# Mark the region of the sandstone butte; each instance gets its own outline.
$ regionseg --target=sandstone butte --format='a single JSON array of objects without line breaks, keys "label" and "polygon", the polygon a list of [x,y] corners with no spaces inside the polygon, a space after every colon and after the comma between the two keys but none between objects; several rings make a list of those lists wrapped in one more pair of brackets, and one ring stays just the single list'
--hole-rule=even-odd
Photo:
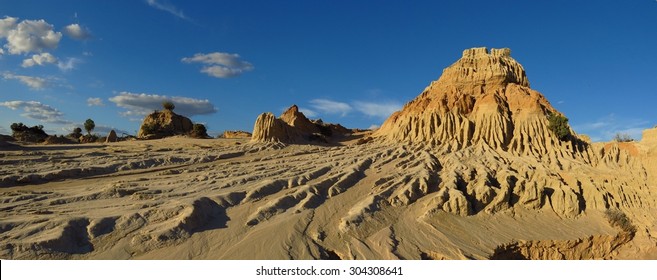
[{"label": "sandstone butte", "polygon": [[542,94],[532,89],[523,67],[511,57],[510,49],[469,48],[415,99],[390,116],[376,132],[363,132],[309,120],[294,105],[279,117],[267,112],[257,118],[250,143],[238,143],[239,139],[204,140],[183,138],[109,143],[102,148],[83,145],[66,151],[66,166],[49,163],[61,154],[56,150],[33,151],[12,147],[0,161],[10,162],[0,175],[3,209],[0,219],[0,258],[91,259],[530,259],[657,259],[657,128],[645,130],[640,142],[614,143],[592,143],[572,130],[571,137],[562,142],[548,128],[548,114],[560,114]]},{"label": "sandstone butte", "polygon": [[170,136],[187,134],[192,131],[193,125],[192,121],[186,117],[175,113],[171,110],[166,109],[162,111],[156,111],[146,116],[142,122],[137,137],[144,139],[156,139]]},{"label": "sandstone butte", "polygon": [[352,131],[338,124],[324,124],[321,120],[311,121],[300,111],[297,105],[291,105],[278,119],[271,113],[262,113],[256,120],[254,127],[252,138],[252,142],[271,142],[294,143],[300,144],[307,143],[323,143],[336,142],[333,140],[340,140],[346,135],[351,133]]}]

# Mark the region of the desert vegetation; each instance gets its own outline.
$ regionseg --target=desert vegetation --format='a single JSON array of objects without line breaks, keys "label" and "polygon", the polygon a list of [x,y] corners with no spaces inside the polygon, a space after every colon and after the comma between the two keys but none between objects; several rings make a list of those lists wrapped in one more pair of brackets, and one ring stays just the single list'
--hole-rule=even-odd
[{"label": "desert vegetation", "polygon": [[74,139],[78,140],[82,135],[82,129],[79,127],[77,127],[73,129],[72,133],[69,134],[68,137]]},{"label": "desert vegetation", "polygon": [[616,133],[613,139],[614,141],[619,142],[631,142],[635,140],[629,135],[630,134],[625,133]]},{"label": "desert vegetation", "polygon": [[43,131],[43,125],[38,125],[31,127],[26,126],[22,123],[13,123],[10,127],[12,131],[12,135],[16,140],[24,142],[39,143],[44,141],[49,135]]},{"label": "desert vegetation", "polygon": [[91,130],[92,132],[94,128],[95,130],[95,122],[91,119],[87,119],[84,124],[85,130],[86,130],[88,135],[91,135]]},{"label": "desert vegetation", "polygon": [[556,136],[562,141],[569,139],[571,135],[570,128],[568,124],[568,118],[560,114],[550,113],[548,116],[548,129],[553,132],[555,136]]},{"label": "desert vegetation", "polygon": [[624,212],[618,209],[613,208],[609,208],[605,211],[605,215],[608,221],[611,225],[619,228],[626,232],[631,233],[636,233],[636,228],[631,221]]},{"label": "desert vegetation", "polygon": [[166,110],[173,111],[175,108],[175,106],[173,102],[169,101],[164,101],[162,104],[163,108]]}]

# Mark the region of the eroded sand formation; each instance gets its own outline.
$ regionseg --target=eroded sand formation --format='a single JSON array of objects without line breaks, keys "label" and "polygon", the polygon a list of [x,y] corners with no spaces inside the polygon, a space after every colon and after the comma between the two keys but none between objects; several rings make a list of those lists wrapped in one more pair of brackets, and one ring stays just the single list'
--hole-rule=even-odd
[{"label": "eroded sand formation", "polygon": [[[547,127],[547,113],[558,113],[540,93],[531,89],[523,67],[510,57],[510,50],[466,49],[462,58],[444,71],[442,76],[371,135],[373,140],[359,146],[333,140],[334,145],[306,145],[317,127],[293,107],[279,118],[267,113],[257,118],[251,143],[242,144],[234,139],[197,140],[177,137],[160,140],[110,143],[103,145],[29,147],[2,152],[0,238],[0,257],[7,258],[324,259],[458,259],[527,258],[532,259],[657,258],[657,141],[657,129],[647,130],[641,142],[589,144],[576,136],[561,142]],[[632,233],[610,224],[603,213],[607,208],[620,209],[637,229]]]}]

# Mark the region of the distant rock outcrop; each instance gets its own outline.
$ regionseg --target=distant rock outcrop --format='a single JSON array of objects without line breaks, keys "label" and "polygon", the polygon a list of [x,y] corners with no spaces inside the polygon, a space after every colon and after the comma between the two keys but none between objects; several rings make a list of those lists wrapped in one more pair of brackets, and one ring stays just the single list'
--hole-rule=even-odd
[{"label": "distant rock outcrop", "polygon": [[108,135],[105,142],[108,143],[113,142],[117,142],[118,140],[118,138],[116,132],[113,130],[111,130]]},{"label": "distant rock outcrop", "polygon": [[44,141],[43,144],[49,145],[56,144],[77,144],[78,142],[63,136],[51,135],[52,136],[48,136]]},{"label": "distant rock outcrop", "polygon": [[166,109],[162,111],[156,111],[146,116],[142,123],[139,131],[137,137],[141,139],[157,139],[170,136],[186,134],[193,130],[193,124],[191,120],[185,116],[179,115],[170,110]]},{"label": "distant rock outcrop", "polygon": [[310,142],[329,143],[334,136],[341,136],[351,131],[338,124],[325,124],[322,120],[311,121],[299,110],[298,106],[294,105],[289,108],[277,119],[272,113],[264,113],[259,116],[255,123],[252,137],[252,141],[259,142],[307,143]]},{"label": "distant rock outcrop", "polygon": [[218,138],[224,138],[228,139],[239,138],[250,138],[252,137],[252,133],[244,131],[232,131],[226,130],[228,131],[224,131]]},{"label": "distant rock outcrop", "polygon": [[252,137],[252,141],[259,142],[273,142],[296,143],[303,140],[303,136],[300,130],[291,126],[271,113],[264,113],[258,116],[255,123]]}]

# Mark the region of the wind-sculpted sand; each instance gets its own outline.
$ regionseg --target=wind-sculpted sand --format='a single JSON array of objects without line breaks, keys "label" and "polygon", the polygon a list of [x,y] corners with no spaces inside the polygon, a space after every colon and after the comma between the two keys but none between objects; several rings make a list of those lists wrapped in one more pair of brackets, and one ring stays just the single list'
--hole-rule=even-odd
[{"label": "wind-sculpted sand", "polygon": [[[550,182],[555,175],[540,175],[540,164],[520,158],[511,161],[498,155],[480,156],[491,151],[471,147],[456,155],[433,150],[429,147],[375,143],[341,146],[288,145],[277,143],[247,143],[248,139],[225,139],[197,140],[179,137],[160,140],[122,142],[98,145],[29,146],[2,152],[0,242],[2,258],[17,259],[67,258],[118,259],[399,259],[483,259],[504,256],[525,256],[509,249],[535,242],[551,242],[549,250],[568,252],[565,258],[636,258],[655,258],[655,240],[645,234],[655,231],[655,211],[644,206],[654,204],[654,197],[639,196],[633,189],[608,187],[609,194],[629,212],[640,228],[632,244],[621,230],[608,224],[599,206],[589,206],[580,214],[570,215],[569,194],[541,198],[529,182]],[[601,178],[594,170],[577,170],[589,174],[591,179],[621,181],[617,176],[631,181],[631,177],[613,173]],[[513,190],[508,184],[509,177],[516,177]]]}]

